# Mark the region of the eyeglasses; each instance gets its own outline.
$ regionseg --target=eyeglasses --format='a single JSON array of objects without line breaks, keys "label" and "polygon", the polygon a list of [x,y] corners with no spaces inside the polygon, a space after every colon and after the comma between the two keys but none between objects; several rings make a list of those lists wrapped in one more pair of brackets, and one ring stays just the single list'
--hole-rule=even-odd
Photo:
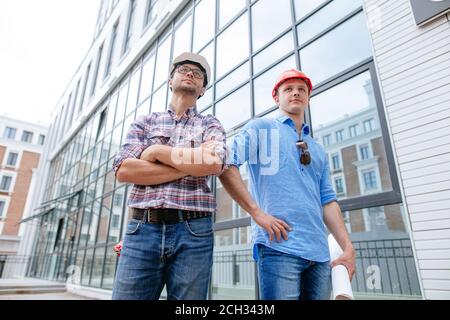
[{"label": "eyeglasses", "polygon": [[308,147],[306,142],[302,140],[298,140],[296,143],[297,147],[299,147],[301,150],[300,163],[304,165],[309,165],[311,162],[311,156],[309,150],[308,152]]},{"label": "eyeglasses", "polygon": [[198,79],[203,79],[204,77],[204,76],[203,72],[198,69],[193,69],[187,66],[182,65],[177,68],[177,70],[179,73],[184,75],[191,71],[192,71],[194,77]]}]

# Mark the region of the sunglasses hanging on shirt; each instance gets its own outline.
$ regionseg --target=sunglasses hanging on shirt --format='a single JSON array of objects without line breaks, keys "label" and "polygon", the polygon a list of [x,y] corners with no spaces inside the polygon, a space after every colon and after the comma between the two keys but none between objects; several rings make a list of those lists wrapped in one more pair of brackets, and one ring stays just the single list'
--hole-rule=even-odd
[{"label": "sunglasses hanging on shirt", "polygon": [[308,150],[308,146],[306,142],[302,140],[298,140],[296,143],[297,147],[301,149],[300,163],[304,165],[309,165],[311,162],[311,156],[309,151]]}]

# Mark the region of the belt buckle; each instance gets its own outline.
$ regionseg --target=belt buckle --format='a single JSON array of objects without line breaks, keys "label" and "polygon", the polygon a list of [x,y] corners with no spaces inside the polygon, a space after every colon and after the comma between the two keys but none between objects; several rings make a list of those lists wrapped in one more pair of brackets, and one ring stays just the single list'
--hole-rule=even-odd
[{"label": "belt buckle", "polygon": [[154,223],[151,218],[152,216],[152,214],[151,209],[147,209],[146,212],[146,222],[149,223]]}]

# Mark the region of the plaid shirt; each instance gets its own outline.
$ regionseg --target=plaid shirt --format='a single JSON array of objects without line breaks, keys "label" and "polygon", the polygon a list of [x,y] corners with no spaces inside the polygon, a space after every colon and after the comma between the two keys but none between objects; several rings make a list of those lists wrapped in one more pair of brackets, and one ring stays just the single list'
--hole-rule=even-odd
[{"label": "plaid shirt", "polygon": [[[215,140],[223,143],[223,148],[218,153],[225,164],[226,144],[225,132],[218,119],[211,115],[202,115],[196,111],[195,107],[190,108],[182,115],[180,119],[176,119],[173,109],[169,106],[168,110],[164,112],[156,112],[146,116],[141,116],[132,123],[129,129],[125,140],[113,163],[115,174],[123,161],[128,158],[140,158],[142,152],[149,146],[155,144],[168,145],[174,147],[199,147],[204,141]],[[199,177],[187,176],[178,180],[157,185],[134,185],[128,200],[128,206],[135,208],[169,208],[198,211],[205,211],[214,212],[216,208],[216,202],[213,194],[208,185],[210,177]],[[226,166],[223,164],[222,172]]]}]

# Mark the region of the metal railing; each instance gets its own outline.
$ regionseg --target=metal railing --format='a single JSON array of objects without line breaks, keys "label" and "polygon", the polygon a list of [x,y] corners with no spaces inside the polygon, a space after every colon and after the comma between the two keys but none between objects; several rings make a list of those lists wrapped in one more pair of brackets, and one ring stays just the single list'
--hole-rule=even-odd
[{"label": "metal railing", "polygon": [[[356,272],[351,283],[355,296],[384,297],[414,297],[419,298],[421,294],[410,241],[407,237],[403,239],[381,240],[353,241],[356,254]],[[213,287],[236,287],[247,288],[255,285],[255,268],[251,249],[239,250],[220,251],[214,253],[213,276]]]},{"label": "metal railing", "polygon": [[[421,293],[410,240],[406,238],[401,239],[381,240],[353,241],[356,254],[356,272],[352,282],[352,288],[355,296],[402,298],[421,298]],[[223,288],[239,290],[256,290],[256,271],[251,249],[234,249],[236,250],[214,251],[214,260],[212,276],[212,285],[213,291],[219,288]],[[4,278],[16,277],[21,275],[49,280],[66,281],[68,277],[73,276],[67,268],[68,262],[66,256],[36,256],[0,255],[0,276]]]}]

